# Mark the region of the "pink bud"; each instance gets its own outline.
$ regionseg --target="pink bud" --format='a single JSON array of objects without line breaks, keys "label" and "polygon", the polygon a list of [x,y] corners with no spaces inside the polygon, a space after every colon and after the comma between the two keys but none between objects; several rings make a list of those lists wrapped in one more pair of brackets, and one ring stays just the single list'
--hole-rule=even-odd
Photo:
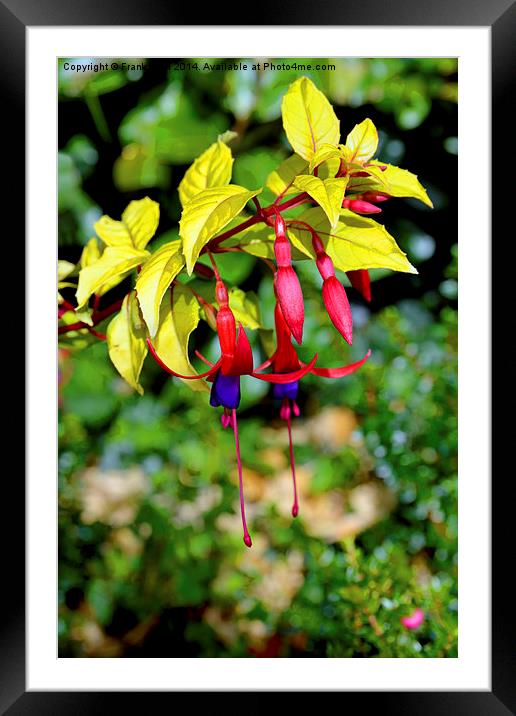
[{"label": "pink bud", "polygon": [[335,276],[331,276],[323,282],[322,293],[324,304],[332,322],[339,332],[350,345],[352,344],[352,315],[351,310],[344,287]]},{"label": "pink bud", "polygon": [[302,291],[298,278],[292,266],[279,266],[275,278],[276,292],[283,316],[292,334],[297,342],[301,345],[304,320],[304,303]]},{"label": "pink bud", "polygon": [[375,214],[383,212],[380,208],[366,201],[358,200],[344,200],[343,205],[344,208],[348,208],[356,213],[365,214]]},{"label": "pink bud", "polygon": [[400,620],[403,626],[410,630],[414,630],[420,627],[424,620],[425,616],[423,611],[418,607],[413,611],[411,615],[403,617]]}]

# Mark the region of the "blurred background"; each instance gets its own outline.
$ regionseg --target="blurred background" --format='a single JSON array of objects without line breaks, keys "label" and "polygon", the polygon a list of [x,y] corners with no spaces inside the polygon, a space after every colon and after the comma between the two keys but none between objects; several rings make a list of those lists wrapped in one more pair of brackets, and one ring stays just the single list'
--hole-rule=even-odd
[{"label": "blurred background", "polygon": [[[60,347],[59,476],[59,645],[61,657],[457,657],[457,59],[299,59],[298,63],[332,63],[335,71],[205,71],[178,66],[171,59],[125,60],[144,69],[73,72],[64,70],[64,61],[85,65],[101,58],[70,58],[59,63],[59,258],[76,263],[101,213],[117,219],[130,200],[149,196],[161,204],[160,227],[149,249],[176,237],[180,210],[177,187],[188,165],[226,129],[237,130],[233,182],[253,189],[264,184],[268,173],[291,153],[281,126],[280,101],[289,84],[300,75],[308,75],[331,101],[340,120],[343,140],[355,124],[370,116],[381,134],[378,157],[416,173],[434,202],[434,211],[410,199],[385,202],[380,218],[420,272],[418,276],[373,270],[372,303],[367,305],[353,289],[349,291],[355,323],[353,348],[347,347],[331,325],[321,302],[319,277],[311,262],[297,263],[306,298],[305,356],[319,352],[321,365],[336,365],[360,358],[369,346],[374,354],[356,375],[334,382],[309,376],[303,380],[300,401],[303,416],[294,422],[301,514],[292,520],[287,433],[265,383],[244,379],[240,426],[246,496],[253,546],[249,551],[242,542],[233,441],[205,397],[170,379],[148,359],[143,370],[144,397],[134,394],[111,366],[104,342],[76,351],[69,343]],[[271,279],[251,255],[224,256],[220,263],[226,281],[258,294],[264,325],[273,328]],[[204,323],[196,333],[196,347],[209,351],[214,335]],[[425,614],[421,626],[412,630],[401,622],[417,608]],[[115,298],[129,290],[129,278],[113,291]],[[73,289],[63,289],[63,295],[74,303]]]}]

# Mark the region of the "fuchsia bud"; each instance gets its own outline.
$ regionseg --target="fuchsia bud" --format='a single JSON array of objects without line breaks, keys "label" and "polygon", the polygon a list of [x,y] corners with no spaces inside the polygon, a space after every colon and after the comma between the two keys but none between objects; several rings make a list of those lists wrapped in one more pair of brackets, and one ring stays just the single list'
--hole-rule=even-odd
[{"label": "fuchsia bud", "polygon": [[352,344],[352,315],[351,310],[344,287],[335,276],[331,276],[323,282],[322,292],[324,304],[332,322],[339,332],[350,345]]},{"label": "fuchsia bud", "polygon": [[388,194],[370,191],[367,191],[362,194],[359,198],[365,201],[375,203],[380,203],[388,200],[390,197]]},{"label": "fuchsia bud", "polygon": [[424,620],[425,616],[423,611],[418,607],[408,616],[402,617],[400,620],[403,626],[408,629],[413,630],[417,629],[421,626]]},{"label": "fuchsia bud", "polygon": [[359,199],[344,199],[342,206],[356,213],[365,214],[374,214],[381,213],[381,209],[373,204]]},{"label": "fuchsia bud", "polygon": [[339,332],[350,345],[352,344],[352,315],[351,310],[344,287],[338,280],[335,275],[335,271],[332,260],[324,250],[324,245],[318,235],[314,233],[312,237],[313,248],[316,253],[316,261],[317,267],[323,279],[322,295],[325,306],[332,322]]},{"label": "fuchsia bud", "polygon": [[348,271],[346,273],[353,287],[369,302],[371,301],[371,289],[369,273],[367,269],[360,269],[362,270]]},{"label": "fuchsia bud", "polygon": [[296,341],[301,345],[304,320],[304,303],[302,291],[299,280],[291,264],[291,251],[290,244],[286,236],[286,227],[282,216],[278,213],[275,220],[276,239],[274,244],[274,248],[277,266],[277,271],[275,275],[275,287],[278,300],[285,320]]}]

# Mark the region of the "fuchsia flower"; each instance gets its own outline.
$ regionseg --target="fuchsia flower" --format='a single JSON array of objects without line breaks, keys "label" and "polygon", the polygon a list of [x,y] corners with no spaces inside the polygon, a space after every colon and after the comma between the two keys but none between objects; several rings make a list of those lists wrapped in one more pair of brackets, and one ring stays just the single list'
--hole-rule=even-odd
[{"label": "fuchsia flower", "polygon": [[[275,307],[275,324],[277,340],[276,350],[270,358],[257,368],[257,372],[271,366],[275,374],[282,374],[286,376],[293,376],[301,369],[305,371],[303,375],[310,373],[321,377],[332,378],[341,378],[354,372],[360,368],[372,353],[369,349],[361,360],[349,365],[332,368],[315,368],[316,357],[307,365],[303,364],[299,359],[291,339],[291,332],[287,324],[278,300]],[[296,402],[300,378],[286,382],[278,382],[273,387],[273,397],[281,400],[280,418],[287,422],[289,442],[290,459],[293,483],[294,497],[292,514],[295,518],[299,512],[296,479],[294,452],[291,425],[291,418],[292,412],[297,418],[300,414],[300,409]],[[255,377],[260,377],[258,373],[254,373]]]},{"label": "fuchsia flower", "polygon": [[197,355],[210,367],[208,371],[194,376],[180,374],[173,370],[162,361],[148,337],[147,343],[152,356],[165,371],[174,376],[187,380],[207,378],[212,384],[209,403],[213,407],[223,407],[221,421],[224,428],[232,426],[234,434],[239,477],[240,504],[244,538],[244,542],[249,548],[253,545],[246,523],[242,468],[240,452],[236,410],[239,406],[241,397],[240,382],[241,375],[250,375],[264,381],[279,384],[297,381],[313,368],[317,359],[317,354],[307,366],[298,365],[295,370],[279,373],[257,374],[253,369],[253,357],[250,343],[241,324],[236,328],[235,318],[229,306],[228,292],[217,271],[216,295],[219,306],[216,318],[216,323],[221,353],[219,360],[214,365],[198,352]]},{"label": "fuchsia flower", "polygon": [[419,628],[423,623],[425,618],[424,612],[418,607],[408,616],[403,617],[402,616],[400,620],[403,626],[411,630],[415,630]]},{"label": "fuchsia flower", "polygon": [[[181,375],[161,361],[149,337],[147,341],[150,352],[161,367],[171,375],[187,380],[206,379],[211,382],[210,405],[215,408],[222,407],[221,423],[224,428],[231,426],[234,434],[239,480],[240,505],[244,542],[249,548],[253,544],[246,524],[243,478],[236,410],[240,405],[241,394],[240,377],[246,374],[273,384],[273,396],[281,401],[280,417],[287,422],[294,495],[292,513],[295,518],[299,512],[291,422],[291,415],[299,416],[300,411],[296,401],[300,379],[308,373],[327,378],[339,378],[355,372],[370,356],[370,350],[359,362],[335,368],[316,368],[317,353],[307,365],[300,361],[292,342],[292,337],[301,344],[304,318],[304,303],[299,281],[291,264],[291,246],[286,234],[285,223],[280,213],[276,211],[274,249],[277,266],[274,277],[274,289],[276,294],[275,319],[277,346],[273,356],[255,370],[250,342],[241,323],[237,328],[234,315],[230,307],[227,289],[210,254],[216,281],[215,292],[219,310],[202,300],[209,323],[215,326],[219,341],[221,356],[214,365],[198,352],[197,356],[209,366],[209,371],[196,375]],[[336,278],[333,263],[317,233],[310,227],[317,267],[323,279],[322,293],[324,304],[333,323],[348,343],[352,344],[352,320],[351,311],[344,287]],[[362,275],[354,281],[367,293],[368,272],[349,272]],[[270,373],[260,372],[270,366],[274,370]]]}]

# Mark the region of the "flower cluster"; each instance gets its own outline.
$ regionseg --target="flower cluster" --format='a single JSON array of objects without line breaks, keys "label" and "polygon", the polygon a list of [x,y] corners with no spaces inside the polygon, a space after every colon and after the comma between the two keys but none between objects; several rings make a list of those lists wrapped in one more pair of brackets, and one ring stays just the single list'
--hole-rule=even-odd
[{"label": "flower cluster", "polygon": [[[343,378],[359,369],[370,356],[370,350],[358,361],[338,367],[319,367],[317,353],[307,364],[300,361],[295,344],[302,345],[305,314],[303,291],[292,260],[313,260],[322,280],[321,297],[332,324],[350,346],[354,338],[351,307],[339,271],[367,301],[371,301],[370,268],[383,268],[411,273],[417,272],[384,226],[369,217],[382,211],[380,205],[392,197],[413,197],[431,206],[427,193],[413,173],[373,159],[378,145],[378,132],[369,118],[352,129],[344,144],[340,144],[340,123],[326,97],[304,76],[293,83],[283,98],[282,111],[284,131],[294,151],[267,179],[267,187],[277,198],[268,206],[261,206],[258,196],[262,189],[251,190],[231,183],[233,156],[228,144],[237,137],[232,132],[221,136],[188,169],[178,188],[182,209],[178,240],[166,242],[152,253],[145,248],[158,229],[160,206],[149,198],[131,202],[118,222],[105,215],[94,225],[99,239],[93,237],[84,250],[78,266],[60,261],[58,289],[74,286],[73,277],[78,274],[75,307],[59,293],[59,338],[86,344],[94,339],[106,340],[112,362],[123,377],[137,392],[144,393],[139,379],[144,361],[149,352],[163,369],[199,390],[210,390],[210,405],[221,410],[222,426],[233,430],[238,467],[241,511],[245,545],[252,544],[246,521],[237,414],[241,398],[241,376],[248,376],[272,384],[272,397],[279,402],[279,415],[288,428],[293,489],[292,516],[299,512],[291,418],[300,416],[298,401],[299,382],[309,373],[327,379]],[[235,286],[228,289],[217,264],[217,255],[228,251],[247,253],[264,262],[273,271],[275,348],[261,365],[255,366],[247,331],[262,327],[256,300]],[[189,360],[189,340],[202,317],[217,334],[221,354],[214,364],[197,351],[197,355],[209,368],[199,375]],[[104,294],[136,271],[134,289],[109,306],[101,306]],[[110,317],[105,333],[97,330]],[[252,201],[255,213],[245,212]]]},{"label": "flower cluster", "polygon": [[[296,517],[299,510],[296,482],[294,452],[292,438],[291,417],[301,415],[297,400],[300,379],[309,373],[328,378],[339,378],[355,372],[369,357],[370,351],[358,362],[335,368],[316,368],[317,353],[307,365],[301,362],[292,341],[293,337],[301,344],[304,318],[304,304],[300,283],[291,263],[289,242],[286,237],[284,220],[278,212],[275,222],[276,239],[274,245],[277,266],[274,274],[276,349],[272,356],[255,369],[251,347],[244,327],[237,323],[229,304],[228,291],[211,255],[216,283],[215,293],[219,307],[216,313],[216,328],[220,349],[220,359],[214,364],[198,352],[198,356],[211,367],[206,372],[193,376],[179,373],[168,366],[159,356],[150,338],[146,339],[152,356],[165,371],[184,380],[201,380],[205,378],[211,383],[210,405],[215,408],[222,407],[221,422],[224,428],[233,427],[239,478],[240,505],[245,545],[251,548],[252,542],[246,523],[243,479],[238,432],[237,412],[241,398],[240,378],[245,375],[273,384],[272,393],[274,398],[281,401],[280,418],[287,422],[294,493],[292,515]],[[336,278],[331,260],[321,248],[317,253],[317,264],[323,277],[323,299],[333,323],[351,344],[351,313],[344,288]],[[315,232],[314,241],[323,246]],[[261,372],[270,367],[272,372]]]}]

